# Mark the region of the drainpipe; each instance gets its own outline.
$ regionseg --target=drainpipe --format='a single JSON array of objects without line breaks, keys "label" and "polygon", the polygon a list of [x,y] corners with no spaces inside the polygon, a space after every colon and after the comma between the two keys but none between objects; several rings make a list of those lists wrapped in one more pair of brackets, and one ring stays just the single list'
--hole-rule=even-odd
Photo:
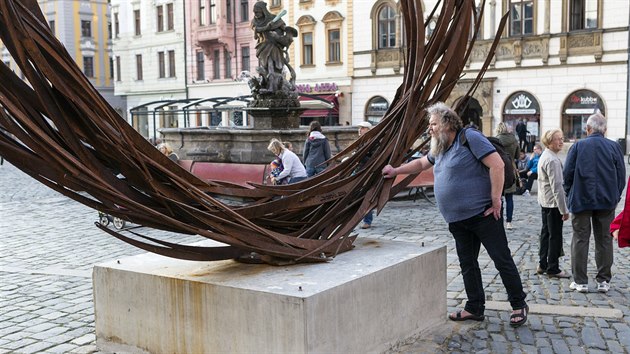
[{"label": "drainpipe", "polygon": [[[187,43],[188,39],[187,35],[186,12],[186,7],[185,4],[182,8],[183,12],[183,20],[184,42],[184,76],[185,94],[185,98],[188,99],[189,97],[188,73],[188,60]],[[189,113],[184,110],[184,127],[188,127],[188,123],[189,118],[187,114]]]},{"label": "drainpipe", "polygon": [[237,34],[236,23],[236,12],[235,8],[236,8],[235,4],[237,3],[233,2],[232,11],[233,9],[233,27],[234,47],[233,53],[234,59],[234,69],[235,77],[239,76],[235,74],[239,73],[238,72],[238,66],[237,45],[237,39],[236,32]]}]

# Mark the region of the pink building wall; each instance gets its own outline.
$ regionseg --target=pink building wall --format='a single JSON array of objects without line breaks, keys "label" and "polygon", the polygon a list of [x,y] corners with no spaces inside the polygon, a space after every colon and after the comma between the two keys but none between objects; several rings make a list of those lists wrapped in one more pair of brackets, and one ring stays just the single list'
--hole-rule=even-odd
[{"label": "pink building wall", "polygon": [[[188,54],[187,71],[188,75],[187,80],[190,85],[205,83],[233,81],[244,68],[243,55],[248,48],[249,54],[249,71],[254,71],[258,64],[255,54],[255,47],[256,43],[250,24],[253,17],[253,6],[256,0],[247,0],[247,9],[245,10],[241,0],[189,0],[188,6],[185,6],[187,36],[186,43]],[[203,53],[203,78],[199,77],[198,62],[198,53]],[[219,64],[219,76],[215,75],[215,56],[218,50]],[[230,61],[230,73],[226,75],[226,55]],[[229,1],[231,5],[231,13],[227,15]],[[247,21],[243,20],[243,11],[247,16]],[[230,24],[228,18],[232,19]]]}]

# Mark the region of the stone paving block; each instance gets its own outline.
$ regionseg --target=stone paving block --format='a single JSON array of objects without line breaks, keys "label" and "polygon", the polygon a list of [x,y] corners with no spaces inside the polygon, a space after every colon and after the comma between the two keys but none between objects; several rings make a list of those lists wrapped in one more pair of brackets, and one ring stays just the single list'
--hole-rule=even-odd
[{"label": "stone paving block", "polygon": [[33,338],[40,340],[47,340],[54,337],[58,336],[58,335],[68,331],[68,329],[63,327],[54,327],[45,331],[39,332],[32,335],[30,336]]},{"label": "stone paving block", "polygon": [[67,343],[63,343],[49,348],[44,352],[47,353],[70,353],[74,350],[78,348],[76,345],[71,344]]},{"label": "stone paving block", "polygon": [[27,354],[36,353],[47,350],[48,349],[55,345],[54,344],[43,341],[37,341],[37,342],[19,349],[19,352],[23,354]]},{"label": "stone paving block", "polygon": [[91,333],[88,333],[71,341],[71,343],[81,346],[86,344],[95,342],[96,338],[95,339],[95,334]]},{"label": "stone paving block", "polygon": [[581,338],[586,347],[595,349],[599,349],[604,350],[607,348],[605,342],[600,333],[597,329],[590,327],[584,327],[581,332]]},{"label": "stone paving block", "polygon": [[19,338],[15,339],[10,339],[9,338],[10,342],[3,345],[0,349],[7,350],[9,351],[7,352],[15,352],[19,353],[20,351],[19,349],[37,342],[36,340],[29,338]]}]

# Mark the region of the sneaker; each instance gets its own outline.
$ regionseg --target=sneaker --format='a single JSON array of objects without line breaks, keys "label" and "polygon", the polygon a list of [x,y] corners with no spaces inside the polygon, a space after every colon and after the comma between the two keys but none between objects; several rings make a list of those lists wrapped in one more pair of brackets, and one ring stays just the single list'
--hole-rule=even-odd
[{"label": "sneaker", "polygon": [[511,222],[507,222],[506,225],[506,229],[508,230],[512,230],[513,228],[512,224]]},{"label": "sneaker", "polygon": [[530,192],[527,190],[521,195],[526,196],[530,196]]},{"label": "sneaker", "polygon": [[569,287],[570,289],[583,293],[587,293],[588,291],[588,285],[586,284],[578,284],[574,282],[572,282]]},{"label": "sneaker", "polygon": [[361,229],[370,229],[371,227],[371,225],[366,223],[364,223],[361,227]]},{"label": "sneaker", "polygon": [[602,283],[598,282],[597,291],[601,293],[606,293],[608,292],[610,288],[610,284],[608,282],[604,281]]}]

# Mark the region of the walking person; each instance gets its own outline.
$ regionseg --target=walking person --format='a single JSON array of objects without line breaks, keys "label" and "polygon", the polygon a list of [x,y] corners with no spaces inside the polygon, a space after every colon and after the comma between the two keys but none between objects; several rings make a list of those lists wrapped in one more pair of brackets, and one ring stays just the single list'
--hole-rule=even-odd
[{"label": "walking person", "polygon": [[522,117],[521,119],[517,124],[515,129],[519,139],[519,148],[522,150],[527,152],[527,144],[528,146],[527,137],[527,128],[524,117],[523,119]]},{"label": "walking person", "polygon": [[543,134],[541,141],[546,148],[538,161],[538,202],[541,206],[542,224],[540,238],[538,274],[546,273],[550,278],[571,278],[568,273],[559,268],[559,259],[562,255],[563,239],[562,232],[563,222],[569,219],[569,213],[563,188],[562,163],[557,154],[563,149],[563,132],[558,129],[552,129]]},{"label": "walking person", "polygon": [[331,158],[331,152],[328,139],[323,135],[321,126],[318,121],[311,121],[303,151],[303,160],[306,168],[307,176],[311,177],[323,171],[327,166],[325,162]]},{"label": "walking person", "polygon": [[[508,131],[507,127],[504,122],[500,122],[495,130],[496,137],[498,138],[504,149],[510,156],[514,160],[518,159],[519,155],[519,150],[518,143],[514,135]],[[513,230],[512,222],[514,206],[513,197],[514,194],[517,190],[517,185],[518,175],[514,184],[504,190],[504,194],[506,214],[506,230]],[[506,167],[507,168],[512,168],[512,166]]]},{"label": "walking person", "polygon": [[588,292],[588,281],[587,270],[589,243],[592,226],[595,243],[595,260],[597,268],[596,282],[598,291],[604,293],[608,292],[612,276],[611,269],[613,262],[613,239],[609,231],[610,225],[613,219],[616,206],[620,200],[625,184],[625,166],[621,149],[617,143],[605,138],[607,127],[607,119],[600,113],[596,113],[588,118],[586,125],[586,138],[577,141],[568,152],[564,173],[564,188],[568,198],[568,208],[572,216],[573,235],[571,249],[571,263],[574,280],[570,285],[571,289],[581,292]]},{"label": "walking person", "polygon": [[[501,197],[504,180],[504,163],[492,144],[479,131],[472,129],[462,130],[462,121],[454,111],[441,102],[433,105],[427,109],[429,116],[429,132],[431,136],[431,147],[428,155],[395,168],[390,165],[385,166],[382,171],[384,178],[392,178],[400,174],[418,173],[434,166],[435,183],[434,190],[438,208],[446,221],[454,238],[468,300],[463,310],[448,315],[449,319],[455,321],[473,320],[484,321],[485,301],[480,265],[478,259],[482,243],[500,275],[508,294],[508,298],[513,310],[510,317],[510,326],[517,327],[527,322],[529,309],[525,301],[526,295],[523,290],[521,279],[509,249],[501,213]],[[461,133],[466,134],[467,146],[463,145],[460,137]]]}]

